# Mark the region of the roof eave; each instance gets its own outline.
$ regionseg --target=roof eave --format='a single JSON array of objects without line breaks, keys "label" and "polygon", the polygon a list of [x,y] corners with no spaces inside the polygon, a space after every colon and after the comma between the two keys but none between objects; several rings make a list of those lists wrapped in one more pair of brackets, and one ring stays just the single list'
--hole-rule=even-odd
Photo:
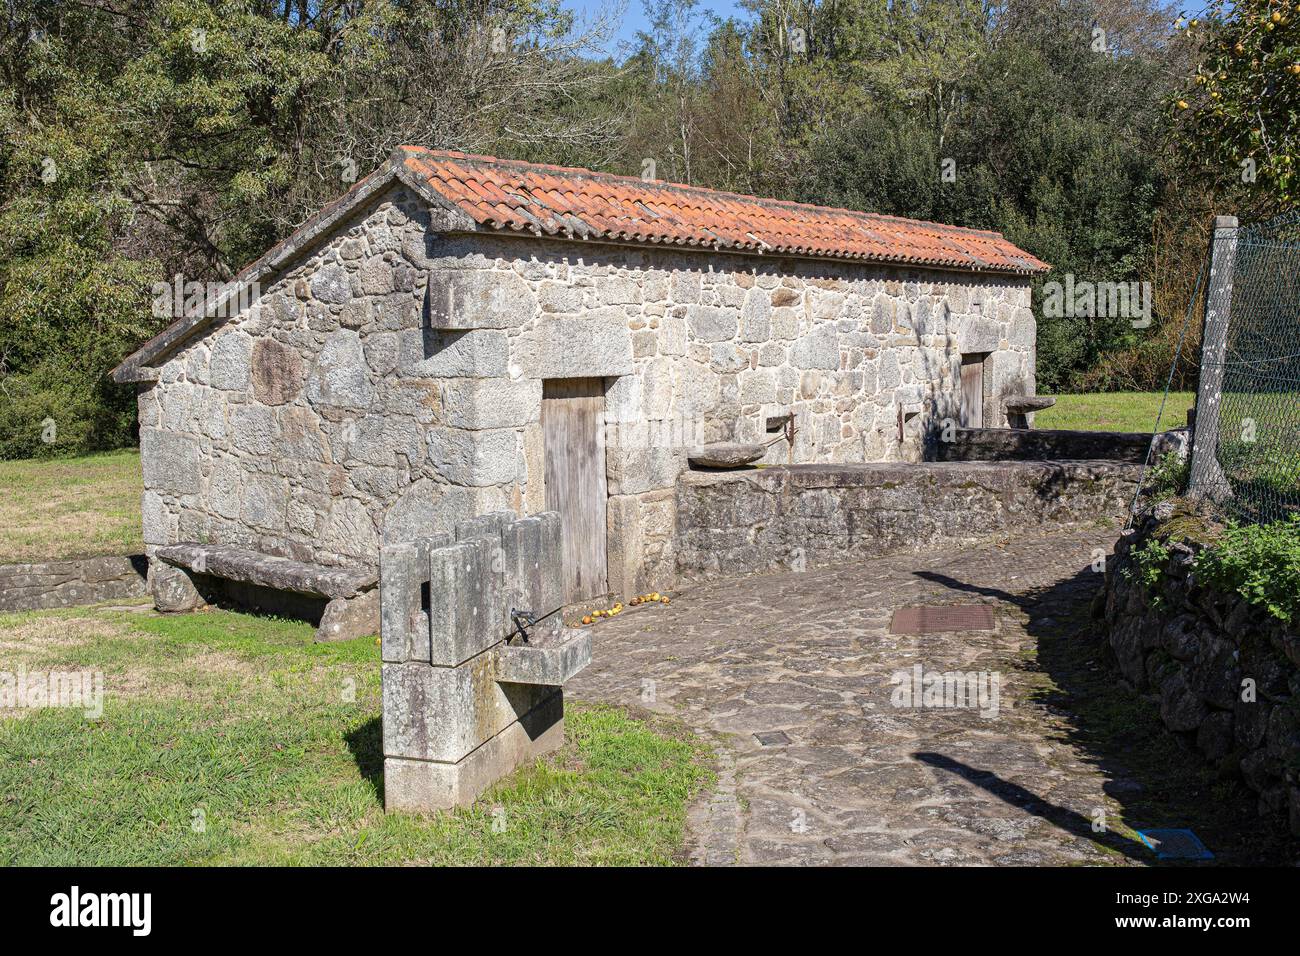
[{"label": "roof eave", "polygon": [[445,231],[451,233],[502,236],[524,239],[544,239],[552,241],[616,247],[636,247],[661,251],[669,250],[690,253],[722,253],[740,256],[774,259],[792,259],[815,262],[835,262],[882,267],[909,268],[974,275],[1032,278],[1050,272],[1052,265],[1037,260],[1020,250],[1031,263],[1019,268],[987,264],[972,265],[888,258],[879,256],[838,255],[792,251],[769,246],[748,248],[718,240],[705,244],[691,244],[644,238],[625,238],[543,233],[539,235],[532,230],[480,224],[466,214],[466,225],[450,224]]}]

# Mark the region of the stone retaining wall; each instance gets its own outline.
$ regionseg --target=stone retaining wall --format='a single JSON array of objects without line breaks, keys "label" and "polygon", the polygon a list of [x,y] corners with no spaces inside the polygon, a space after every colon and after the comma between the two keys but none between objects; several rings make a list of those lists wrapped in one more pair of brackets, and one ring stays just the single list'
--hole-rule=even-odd
[{"label": "stone retaining wall", "polygon": [[35,563],[0,564],[0,611],[16,611],[73,606],[141,596],[147,593],[145,579],[147,563],[143,555],[131,556],[107,556]]},{"label": "stone retaining wall", "polygon": [[688,581],[711,577],[826,565],[894,550],[912,550],[940,542],[947,545],[1054,525],[1121,519],[1128,509],[1140,470],[1138,466],[1106,462],[927,463],[787,466],[732,472],[689,472],[677,484],[674,552],[679,580]]},{"label": "stone retaining wall", "polygon": [[[1135,533],[1120,540],[1105,576],[1104,625],[1120,671],[1132,686],[1159,699],[1162,721],[1226,774],[1239,774],[1258,795],[1260,814],[1288,814],[1291,831],[1300,834],[1300,635],[1238,594],[1223,594],[1196,582],[1191,563],[1203,546],[1191,540],[1168,540],[1166,504],[1141,523]],[[1164,539],[1171,554],[1160,584],[1152,591],[1134,574],[1134,551],[1154,538]]]},{"label": "stone retaining wall", "polygon": [[1109,460],[1141,463],[1145,461],[1152,439],[1151,433],[1094,432],[1069,430],[995,428],[954,429],[953,441],[938,440],[931,445],[932,457],[941,461],[1078,460]]}]

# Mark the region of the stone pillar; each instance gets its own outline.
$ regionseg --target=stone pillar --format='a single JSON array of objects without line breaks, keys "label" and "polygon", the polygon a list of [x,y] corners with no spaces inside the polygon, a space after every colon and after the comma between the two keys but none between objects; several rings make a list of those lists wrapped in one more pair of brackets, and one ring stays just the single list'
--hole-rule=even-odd
[{"label": "stone pillar", "polygon": [[1210,250],[1210,267],[1207,285],[1201,347],[1200,372],[1188,492],[1192,498],[1218,500],[1230,493],[1221,467],[1216,458],[1226,342],[1231,318],[1232,281],[1237,239],[1238,219],[1232,216],[1216,216]]},{"label": "stone pillar", "polygon": [[182,613],[196,610],[205,606],[207,602],[196,586],[190,573],[183,569],[150,557],[147,575],[147,585],[157,610],[164,613]]},{"label": "stone pillar", "polygon": [[[520,764],[563,744],[563,682],[590,660],[590,637],[586,631],[564,630],[559,614],[564,590],[559,516],[554,511],[516,521],[510,512],[498,512],[461,522],[455,534],[383,547],[380,574],[385,800],[387,809],[425,812],[470,804],[482,791]],[[527,611],[535,620],[524,643],[514,613]]]}]

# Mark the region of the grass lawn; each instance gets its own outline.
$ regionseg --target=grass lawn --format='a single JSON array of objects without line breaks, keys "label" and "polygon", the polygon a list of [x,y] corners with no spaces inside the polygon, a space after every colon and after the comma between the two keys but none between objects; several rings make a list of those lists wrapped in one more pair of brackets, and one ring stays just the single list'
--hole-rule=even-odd
[{"label": "grass lawn", "polygon": [[[1035,414],[1033,427],[1047,429],[1067,429],[1150,433],[1155,426],[1164,393],[1128,393],[1118,392],[1065,395],[1056,395],[1056,406]],[[1194,392],[1170,392],[1161,423],[1162,430],[1185,426],[1187,410],[1195,404]]]},{"label": "grass lawn", "polygon": [[141,519],[142,480],[139,451],[132,449],[68,459],[0,461],[0,543],[0,563],[104,554],[128,554],[143,551]]},{"label": "grass lawn", "polygon": [[680,861],[687,806],[712,779],[707,752],[696,739],[669,722],[644,723],[612,708],[568,705],[566,747],[507,778],[471,809],[426,818],[383,813],[379,653],[372,637],[336,644],[313,644],[310,625],[222,611],[163,618],[152,611],[93,608],[0,615],[0,670],[92,669],[105,673],[104,714],[96,721],[71,708],[0,711],[0,865],[285,864],[668,864]]}]

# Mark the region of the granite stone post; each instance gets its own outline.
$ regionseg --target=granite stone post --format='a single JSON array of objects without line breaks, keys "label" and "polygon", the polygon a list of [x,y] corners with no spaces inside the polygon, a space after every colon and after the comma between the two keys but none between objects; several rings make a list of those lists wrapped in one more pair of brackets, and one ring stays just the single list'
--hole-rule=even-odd
[{"label": "granite stone post", "polygon": [[1202,334],[1200,373],[1196,402],[1196,423],[1193,436],[1188,492],[1191,497],[1217,499],[1229,493],[1226,479],[1216,456],[1218,439],[1224,364],[1231,309],[1233,270],[1236,250],[1238,219],[1232,216],[1216,216],[1210,253],[1210,266]]},{"label": "granite stone post", "polygon": [[449,534],[384,547],[381,553],[380,586],[386,809],[425,812],[471,804],[486,788],[520,764],[559,747],[563,741],[563,683],[591,659],[588,633],[564,629],[559,615],[563,594],[560,517],[552,511],[520,520],[504,511],[464,520]]}]

